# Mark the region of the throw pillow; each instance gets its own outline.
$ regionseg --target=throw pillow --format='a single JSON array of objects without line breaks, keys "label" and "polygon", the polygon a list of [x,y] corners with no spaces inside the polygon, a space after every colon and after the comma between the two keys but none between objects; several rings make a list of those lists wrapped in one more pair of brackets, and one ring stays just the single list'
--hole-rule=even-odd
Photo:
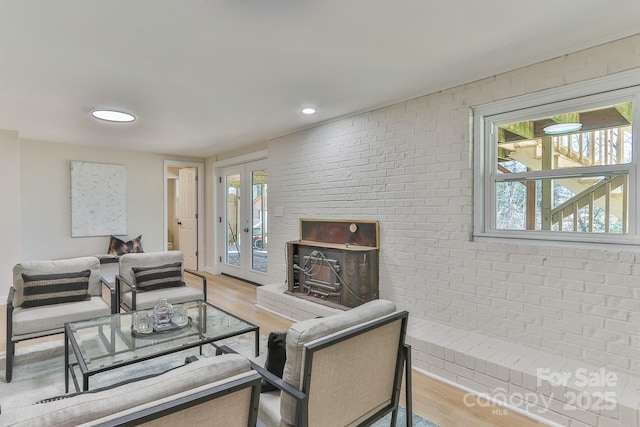
[{"label": "throw pillow", "polygon": [[[267,352],[267,356],[265,366],[267,370],[280,378],[282,378],[283,371],[286,360],[286,332],[271,332],[268,337]],[[277,390],[275,386],[268,382],[262,379],[261,386],[261,392]]]},{"label": "throw pillow", "polygon": [[108,254],[118,256],[128,253],[144,253],[141,243],[141,235],[137,237],[126,242],[112,235],[111,234],[108,251]]},{"label": "throw pillow", "polygon": [[78,272],[74,272],[54,274],[48,274],[32,275],[24,273],[22,275],[24,283],[22,307],[33,307],[63,303],[89,300],[91,297],[88,292],[88,287],[91,270],[85,270]]},{"label": "throw pillow", "polygon": [[133,267],[132,270],[134,274],[136,287],[140,291],[146,291],[158,289],[182,286],[186,286],[182,279],[182,262],[177,262],[175,263],[149,267]]}]

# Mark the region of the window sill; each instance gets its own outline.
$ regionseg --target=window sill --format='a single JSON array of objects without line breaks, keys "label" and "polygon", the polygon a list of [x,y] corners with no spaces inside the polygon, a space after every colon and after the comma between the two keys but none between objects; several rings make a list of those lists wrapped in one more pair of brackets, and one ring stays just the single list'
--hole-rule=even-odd
[{"label": "window sill", "polygon": [[627,236],[623,237],[608,235],[595,236],[591,235],[587,236],[578,236],[566,234],[561,235],[537,232],[518,232],[510,233],[489,232],[485,233],[473,233],[473,241],[480,243],[492,243],[541,246],[556,246],[586,249],[620,250],[627,251],[640,248],[634,248],[634,246],[640,246],[640,238]]}]

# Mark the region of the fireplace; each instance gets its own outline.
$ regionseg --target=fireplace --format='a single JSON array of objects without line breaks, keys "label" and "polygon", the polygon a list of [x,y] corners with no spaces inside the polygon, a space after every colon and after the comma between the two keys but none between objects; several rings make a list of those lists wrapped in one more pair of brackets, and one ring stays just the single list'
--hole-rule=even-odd
[{"label": "fireplace", "polygon": [[368,301],[378,298],[378,222],[373,222],[308,220],[302,219],[301,224],[301,240],[287,242],[287,293],[333,307],[345,309],[358,306]]}]

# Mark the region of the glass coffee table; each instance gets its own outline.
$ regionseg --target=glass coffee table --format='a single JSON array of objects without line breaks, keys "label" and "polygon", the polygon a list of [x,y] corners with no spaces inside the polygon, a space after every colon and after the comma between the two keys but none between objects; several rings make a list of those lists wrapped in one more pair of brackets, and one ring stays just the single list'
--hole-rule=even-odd
[{"label": "glass coffee table", "polygon": [[[174,353],[191,348],[199,347],[202,355],[202,345],[209,344],[215,346],[214,342],[251,332],[255,333],[255,356],[259,356],[259,327],[206,302],[200,301],[192,301],[180,305],[187,309],[188,319],[187,325],[174,330],[146,333],[137,333],[132,327],[135,312],[120,313],[84,321],[65,323],[65,393],[69,392],[69,379],[70,373],[76,390],[80,391],[74,369],[76,365],[82,374],[82,391],[89,390],[89,378],[96,374]],[[75,361],[70,360],[70,348],[74,351]]]}]

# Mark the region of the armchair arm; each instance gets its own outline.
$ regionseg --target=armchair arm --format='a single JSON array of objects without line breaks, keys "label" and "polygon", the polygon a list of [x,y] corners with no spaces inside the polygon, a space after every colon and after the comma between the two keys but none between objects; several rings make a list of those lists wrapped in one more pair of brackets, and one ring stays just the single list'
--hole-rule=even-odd
[{"label": "armchair arm", "polygon": [[405,400],[407,419],[407,427],[412,427],[413,412],[412,411],[412,365],[411,350],[411,346],[407,344],[404,344],[403,353],[404,351],[405,365]]},{"label": "armchair arm", "polygon": [[14,309],[13,302],[14,296],[16,291],[14,287],[10,287],[7,301],[6,326],[6,357],[5,380],[8,384],[12,380],[13,364],[15,349],[15,344],[13,340],[13,313]]},{"label": "armchair arm", "polygon": [[204,299],[205,303],[207,300],[207,277],[193,270],[184,268],[184,273],[188,273],[197,277],[201,279],[202,283]]},{"label": "armchair arm", "polygon": [[[303,401],[307,399],[307,394],[301,391],[272,373],[260,365],[251,360],[249,360],[252,369],[259,373],[265,380],[280,390],[294,397],[296,400]],[[227,346],[216,346],[217,349],[225,353],[233,353],[237,354],[237,352]]]},{"label": "armchair arm", "polygon": [[137,289],[136,285],[132,283],[120,275],[119,274],[115,276],[115,282],[117,291],[118,299],[118,306],[121,302],[121,284],[124,284],[129,287],[132,293],[132,304],[131,310],[136,310],[136,295]]},{"label": "armchair arm", "polygon": [[104,277],[100,277],[100,280],[103,286],[107,287],[110,293],[111,314],[116,314],[119,310],[119,296],[116,286],[112,286]]},{"label": "armchair arm", "polygon": [[297,400],[302,401],[307,399],[307,394],[301,391],[295,387],[290,384],[286,382],[263,367],[259,365],[252,361],[250,361],[251,367],[257,372],[268,382],[273,385],[280,390],[292,396]]},{"label": "armchair arm", "polygon": [[13,307],[13,301],[16,290],[12,285],[9,290],[9,294],[7,300],[7,309],[11,308],[12,311]]},{"label": "armchair arm", "polygon": [[13,304],[16,289],[12,286],[9,290],[6,307],[7,308],[6,317],[6,332],[7,354],[8,361],[10,356],[9,353],[9,346],[12,341],[12,329],[14,305]]},{"label": "armchair arm", "polygon": [[7,343],[11,342],[12,334],[12,315],[14,308],[13,301],[16,290],[13,286],[9,288],[9,293],[6,306],[7,308],[6,322],[7,328],[7,333],[6,340],[7,338]]}]

